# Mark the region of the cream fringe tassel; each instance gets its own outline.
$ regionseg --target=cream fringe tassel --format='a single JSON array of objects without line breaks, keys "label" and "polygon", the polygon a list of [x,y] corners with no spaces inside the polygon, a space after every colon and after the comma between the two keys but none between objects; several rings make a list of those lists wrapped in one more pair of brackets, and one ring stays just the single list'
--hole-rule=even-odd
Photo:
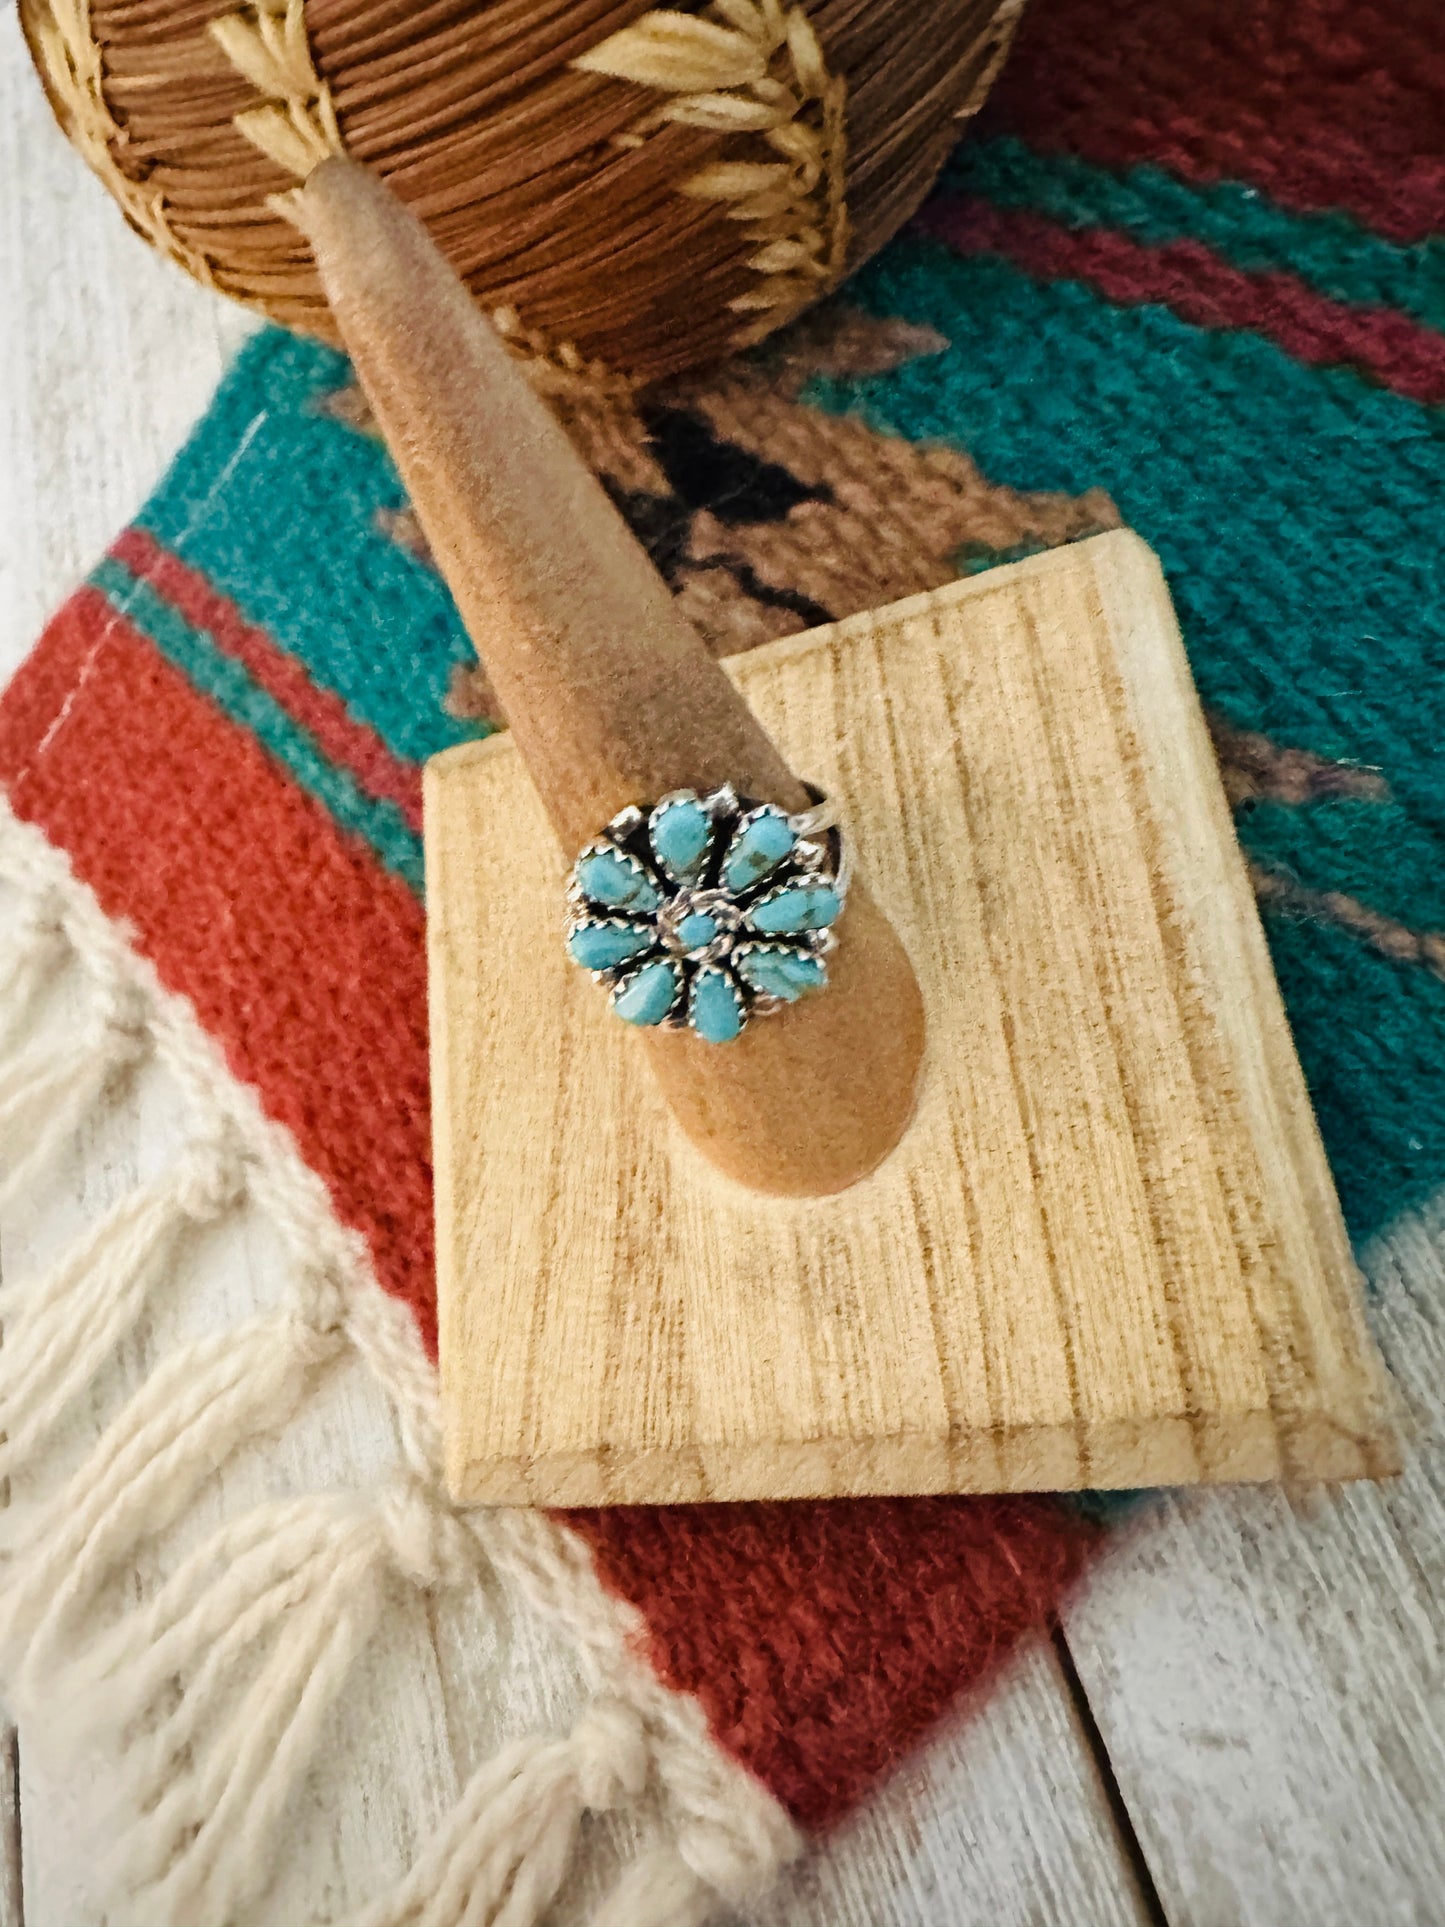
[{"label": "cream fringe tassel", "polygon": [[[408,1312],[376,1285],[362,1241],[339,1226],[319,1181],[226,1067],[184,1003],[165,992],[44,837],[0,806],[0,881],[11,898],[0,938],[0,1153],[10,1193],[26,1185],[148,1055],[180,1085],[194,1132],[171,1168],[134,1188],[43,1276],[0,1286],[0,1470],[20,1494],[0,1517],[0,1670],[10,1707],[42,1746],[99,1750],[113,1759],[115,1878],[146,1927],[244,1927],[269,1881],[277,1833],[357,1662],[403,1587],[422,1593],[497,1585],[568,1634],[580,1651],[594,1696],[568,1733],[512,1742],[476,1771],[409,1872],[347,1927],[541,1927],[574,1862],[587,1814],[650,1806],[664,1815],[664,1838],[628,1865],[589,1927],[693,1927],[764,1892],[801,1843],[776,1801],[714,1746],[697,1703],[664,1687],[634,1655],[641,1621],[601,1590],[584,1543],[539,1512],[451,1509],[440,1489],[435,1380]],[[288,1425],[330,1365],[350,1354],[365,1362],[395,1410],[404,1461],[381,1489],[310,1493],[260,1504],[199,1537],[150,1596],[138,1601],[132,1576],[232,1456]],[[78,1465],[47,1480],[47,1448],[141,1322],[154,1294],[198,1273],[204,1229],[245,1211],[260,1212],[280,1238],[290,1283],[283,1304],[235,1328],[171,1347]],[[38,1005],[62,974],[83,985],[84,1021],[60,1047],[24,1043]]]}]

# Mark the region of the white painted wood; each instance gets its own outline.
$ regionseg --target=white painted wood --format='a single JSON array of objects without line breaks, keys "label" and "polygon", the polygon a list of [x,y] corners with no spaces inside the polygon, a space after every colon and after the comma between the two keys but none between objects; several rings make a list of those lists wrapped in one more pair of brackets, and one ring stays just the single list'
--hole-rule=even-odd
[{"label": "white painted wood", "polygon": [[[147,252],[54,129],[26,60],[12,9],[0,15],[0,681],[20,662],[44,619],[140,503],[202,408],[247,319]],[[914,1927],[933,1920],[1012,1927],[1137,1927],[1131,1880],[1052,1656],[1043,1648],[1022,1659],[1005,1690],[954,1716],[855,1822],[822,1847],[755,1925]],[[471,1769],[514,1733],[565,1727],[583,1700],[573,1656],[530,1618],[496,1616],[485,1602],[399,1611],[388,1638],[356,1678],[332,1742],[276,1852],[277,1880],[250,1927],[294,1927],[360,1904],[397,1871]],[[176,1099],[159,1078],[147,1078],[53,1175],[36,1210],[12,1210],[0,1230],[0,1261],[16,1276],[40,1265],[180,1140]],[[46,1776],[38,1736],[22,1740],[19,1772],[27,1927],[153,1927],[109,1908],[99,1880],[104,1785],[92,1776]],[[337,1384],[283,1453],[240,1464],[207,1500],[209,1518],[267,1490],[363,1479],[390,1454],[389,1426],[376,1393],[356,1374]],[[78,1453],[123,1389],[173,1334],[233,1319],[276,1292],[275,1267],[262,1232],[217,1234],[207,1252],[205,1298],[165,1306],[70,1443]],[[558,1927],[575,1927],[622,1844],[594,1826],[591,1863],[557,1907]],[[17,1835],[0,1749],[0,1871]],[[0,1876],[0,1927],[19,1927],[20,1893]]]},{"label": "white painted wood", "polygon": [[[1067,1617],[1073,1652],[1173,1927],[1431,1927],[1445,1915],[1441,1646],[1445,1496],[1440,1440],[1445,1223],[1404,1227],[1375,1254],[1376,1333],[1416,1407],[1421,1443],[1398,1484],[1289,1503],[1277,1492],[1196,1494],[1142,1519]],[[149,255],[51,127],[7,7],[0,26],[0,677],[19,661],[46,615],[134,509],[202,407],[245,318]],[[756,1927],[1110,1927],[1143,1919],[1053,1658],[1039,1650],[980,1708],[966,1708],[752,1917]],[[507,1733],[564,1724],[581,1691],[566,1654],[529,1622],[490,1626],[482,1614],[445,1612],[396,1633],[350,1697],[352,1723],[277,1854],[280,1877],[255,1927],[292,1927],[363,1897],[396,1866],[466,1772]],[[22,1756],[25,1917],[31,1927],[123,1927],[92,1890],[94,1785],[47,1781]],[[0,1257],[19,1271],[39,1261],[175,1140],[174,1111],[158,1091],[140,1094],[55,1179],[44,1218],[6,1220]],[[322,1464],[348,1476],[386,1450],[385,1425],[364,1386],[337,1391],[279,1476],[309,1481]],[[264,1251],[240,1245],[213,1255],[217,1319],[269,1290]],[[0,1927],[17,1927],[16,1824],[0,1751]],[[576,1894],[558,1919],[582,1919]]]},{"label": "white painted wood", "polygon": [[1369,1255],[1373,1328],[1408,1403],[1406,1470],[1397,1481],[1289,1496],[1277,1489],[1182,1495],[1151,1504],[1066,1615],[1066,1636],[1172,1927],[1438,1927],[1445,1914],[1445,1238],[1445,1195],[1428,1212],[1395,1228]]},{"label": "white painted wood", "polygon": [[1148,1916],[1125,1858],[1112,1849],[1113,1825],[1052,1648],[1041,1641],[1027,1647],[986,1695],[986,1713],[968,1700],[953,1709],[924,1748],[897,1770],[874,1799],[842,1825],[823,1850],[786,1875],[767,1904],[749,1916],[748,1927],[1016,1927],[1146,1927]]}]

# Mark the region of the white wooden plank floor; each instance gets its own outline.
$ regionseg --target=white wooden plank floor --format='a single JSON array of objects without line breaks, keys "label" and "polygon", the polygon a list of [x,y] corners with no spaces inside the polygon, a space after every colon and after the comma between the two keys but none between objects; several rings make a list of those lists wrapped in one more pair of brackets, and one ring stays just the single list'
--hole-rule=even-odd
[{"label": "white wooden plank floor", "polygon": [[1277,1489],[1191,1492],[1158,1503],[1066,1613],[1065,1634],[1169,1921],[1176,1927],[1437,1927],[1445,1920],[1445,1425],[1445,1202],[1383,1238],[1369,1255],[1374,1331],[1407,1402],[1412,1442],[1402,1478],[1289,1498]]},{"label": "white wooden plank floor", "polygon": [[[1402,1227],[1378,1252],[1376,1330],[1411,1397],[1420,1436],[1409,1471],[1394,1487],[1286,1501],[1278,1492],[1191,1494],[1142,1514],[1069,1613],[1059,1647],[1033,1646],[980,1706],[958,1708],[932,1743],[752,1915],[757,1927],[1256,1927],[1438,1927],[1445,1919],[1445,1698],[1440,1661],[1445,1534],[1441,1449],[1445,1222]],[[12,671],[48,613],[137,506],[204,405],[246,319],[149,255],[52,128],[8,9],[0,26],[0,680]],[[478,1612],[402,1627],[373,1662],[325,1781],[312,1783],[258,1926],[293,1927],[361,1903],[396,1868],[466,1774],[505,1734],[565,1721],[581,1690],[565,1650],[529,1626],[494,1627]],[[131,1927],[94,1888],[93,1788],[45,1779],[22,1736],[0,1741],[0,1927]],[[59,1172],[43,1212],[12,1211],[0,1229],[0,1260],[17,1274],[29,1269],[162,1155],[177,1129],[170,1093],[147,1084]],[[340,1386],[278,1475],[314,1483],[384,1455],[387,1429],[377,1401],[358,1383]],[[191,1321],[232,1316],[265,1294],[266,1254],[239,1241],[207,1267],[215,1303],[190,1310]]]}]

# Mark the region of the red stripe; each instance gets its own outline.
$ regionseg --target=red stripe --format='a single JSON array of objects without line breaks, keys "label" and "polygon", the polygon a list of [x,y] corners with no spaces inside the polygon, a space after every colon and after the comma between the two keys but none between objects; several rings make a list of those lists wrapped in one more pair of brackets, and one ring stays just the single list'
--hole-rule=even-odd
[{"label": "red stripe", "polygon": [[651,1663],[669,1686],[697,1695],[720,1742],[765,1783],[800,1823],[816,1829],[837,1819],[916,1743],[958,1693],[981,1686],[1025,1634],[1050,1620],[1102,1534],[1056,1499],[1024,1498],[878,1500],[614,1510],[567,1515],[591,1544],[604,1580],[646,1615]]},{"label": "red stripe", "polygon": [[1445,401],[1445,338],[1392,309],[1358,307],[1332,301],[1289,272],[1243,272],[1192,238],[1150,247],[1109,229],[1069,229],[1049,217],[965,197],[942,197],[927,205],[918,218],[922,227],[962,254],[998,253],[1040,279],[1079,279],[1119,304],[1163,303],[1186,321],[1209,329],[1249,329],[1271,338],[1298,360],[1311,365],[1351,365],[1398,393],[1428,405]]},{"label": "red stripe", "polygon": [[246,621],[237,607],[207,581],[140,528],[130,526],[112,545],[111,554],[152,587],[193,626],[206,631],[224,652],[243,664],[261,686],[314,737],[326,758],[350,771],[367,795],[395,803],[412,827],[420,832],[422,820],[420,771],[394,754],[372,727],[353,718],[339,696],[314,684],[301,662],[281,649],[262,629]]},{"label": "red stripe", "polygon": [[85,589],[61,611],[0,701],[0,773],[15,808],[63,848],[110,916],[127,920],[166,985],[189,999],[238,1077],[256,1087],[268,1111],[294,1133],[303,1157],[329,1186],[339,1216],[368,1239],[382,1283],[413,1308],[429,1345],[435,1346],[423,911],[411,892],[300,789],[249,733],[232,724],[94,590]]},{"label": "red stripe", "polygon": [[[82,591],[59,615],[0,701],[0,772],[16,809],[65,849],[110,916],[127,919],[167,986],[188,998],[238,1076],[253,1085],[329,1187],[340,1217],[367,1238],[383,1285],[411,1306],[430,1346],[434,1335],[422,913],[413,896],[295,785],[249,733],[233,725],[93,590]],[[570,1515],[595,1549],[603,1580],[646,1615],[652,1659],[667,1682],[698,1695],[721,1741],[808,1825],[834,1820],[935,1721],[959,1689],[980,1683],[1025,1630],[1043,1621],[1086,1559],[1095,1532],[1054,1501],[1001,1499],[646,1509]]]},{"label": "red stripe", "polygon": [[1025,11],[1018,45],[981,120],[987,133],[1013,132],[1044,152],[1068,152],[1117,169],[1150,161],[1194,181],[1236,180],[1255,184],[1285,206],[1303,210],[1342,208],[1387,237],[1406,244],[1445,229],[1445,37],[1439,0],[1114,0],[1040,0]]}]

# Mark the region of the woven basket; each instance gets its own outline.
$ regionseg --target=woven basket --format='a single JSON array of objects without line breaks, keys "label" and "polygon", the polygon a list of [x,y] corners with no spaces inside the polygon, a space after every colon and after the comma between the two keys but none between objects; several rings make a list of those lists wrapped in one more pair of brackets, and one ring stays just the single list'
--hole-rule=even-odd
[{"label": "woven basket", "polygon": [[285,323],[328,338],[332,329],[306,246],[288,217],[288,195],[324,155],[342,151],[374,167],[420,215],[475,294],[523,350],[650,379],[757,340],[803,308],[879,246],[915,208],[1005,56],[1022,0],[751,0],[650,11],[638,0],[303,0],[19,0],[27,37],[60,122],[141,233],[202,280]]}]

